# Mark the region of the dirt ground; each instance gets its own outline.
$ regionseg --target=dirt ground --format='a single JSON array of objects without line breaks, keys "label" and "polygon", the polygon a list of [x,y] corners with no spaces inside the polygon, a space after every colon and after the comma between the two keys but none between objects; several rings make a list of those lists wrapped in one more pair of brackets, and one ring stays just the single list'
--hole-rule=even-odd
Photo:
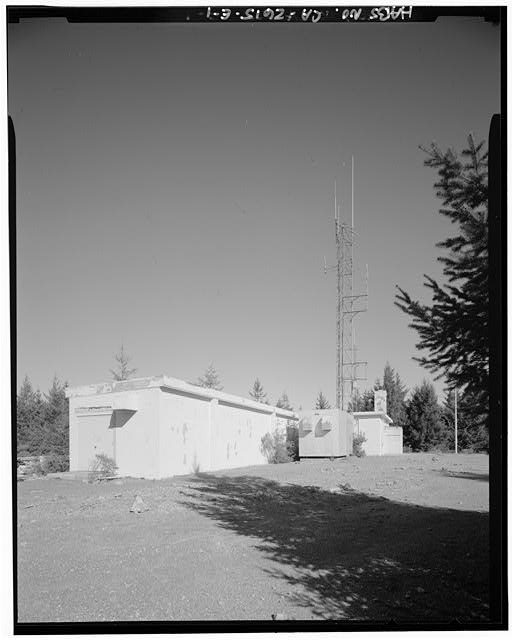
[{"label": "dirt ground", "polygon": [[[274,614],[280,619],[445,622],[455,619],[466,622],[485,622],[488,618],[488,457],[484,455],[406,454],[401,456],[310,460],[287,464],[251,467],[158,481],[126,479],[90,484],[75,480],[48,478],[18,482],[18,622],[237,620],[271,620]],[[129,512],[137,494],[150,509],[139,514]]]}]

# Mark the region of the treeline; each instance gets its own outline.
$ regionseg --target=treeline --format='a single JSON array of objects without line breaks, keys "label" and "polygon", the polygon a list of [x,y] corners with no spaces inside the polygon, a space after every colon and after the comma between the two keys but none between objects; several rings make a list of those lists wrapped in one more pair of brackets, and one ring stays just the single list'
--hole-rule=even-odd
[{"label": "treeline", "polygon": [[[350,411],[370,411],[374,409],[374,390],[385,389],[387,393],[387,412],[394,424],[403,428],[403,444],[413,451],[425,451],[435,449],[454,451],[455,433],[454,390],[447,391],[440,403],[433,384],[426,380],[412,389],[410,395],[398,373],[387,362],[381,379],[377,379],[373,387],[354,397],[349,407]],[[34,389],[27,375],[17,397],[16,418],[17,458],[27,456],[45,456],[49,470],[61,471],[69,469],[69,403],[66,397],[66,383],[61,383],[56,376],[47,394]],[[475,409],[471,404],[468,394],[458,394],[458,449],[479,452],[488,452],[488,430],[475,416]],[[223,389],[218,373],[211,364],[195,384],[220,390]],[[249,392],[250,397],[257,401],[271,404],[258,377]],[[287,444],[297,458],[297,429],[290,425],[287,429]],[[283,409],[294,410],[285,390],[274,404]],[[315,405],[316,410],[332,408],[323,392],[319,391]],[[114,379],[125,379],[117,374]]]},{"label": "treeline", "polygon": [[58,378],[54,377],[52,385],[47,393],[43,394],[38,390],[34,389],[27,375],[22,384],[17,398],[16,409],[16,422],[17,454],[18,458],[28,456],[45,456],[52,459],[49,463],[53,471],[63,471],[69,469],[69,403],[65,392],[67,383],[61,383]]},{"label": "treeline", "polygon": [[[211,388],[219,391],[223,390],[219,373],[211,362],[202,376],[192,383],[203,388]],[[253,400],[266,404],[273,404],[269,400],[266,392],[258,376],[253,385],[248,391],[249,395]],[[274,406],[284,409],[292,411],[294,410],[290,402],[286,391],[284,391],[276,401]]]},{"label": "treeline", "polygon": [[[349,411],[374,411],[374,390],[384,389],[387,394],[387,414],[393,419],[393,424],[403,428],[403,441],[404,447],[413,451],[427,451],[435,449],[443,451],[455,451],[455,406],[453,389],[446,390],[443,398],[439,400],[434,386],[428,379],[416,386],[409,393],[398,372],[387,362],[384,368],[383,377],[376,380],[372,388],[356,394],[349,406]],[[457,400],[458,432],[458,451],[488,452],[488,430],[475,416],[475,407],[469,402],[470,395],[459,392]],[[260,402],[268,403],[268,399],[261,382],[258,377],[249,392],[251,397]],[[330,409],[331,405],[321,389],[315,401],[315,409]],[[285,391],[276,402],[276,406],[286,409],[294,410]],[[219,382],[219,375],[211,366],[210,373],[203,378]]]},{"label": "treeline", "polygon": [[[414,387],[407,398],[408,391],[402,382],[399,374],[387,363],[384,369],[383,378],[376,380],[373,388],[355,396],[349,407],[351,411],[370,411],[374,409],[374,390],[385,389],[387,393],[387,412],[394,424],[403,428],[403,445],[414,451],[426,451],[434,449],[453,451],[455,446],[455,406],[454,389],[447,390],[440,403],[433,384],[427,380]],[[488,430],[475,417],[475,408],[471,405],[468,394],[459,393],[457,400],[458,434],[458,451],[467,450],[477,452],[488,452]]]},{"label": "treeline", "polygon": [[[34,389],[29,377],[25,376],[17,396],[16,409],[16,446],[18,459],[26,457],[45,457],[48,470],[55,471],[63,471],[69,469],[69,402],[66,396],[67,382],[63,383],[55,376],[48,393],[43,393],[38,389]],[[113,380],[124,380],[133,376],[137,369],[128,366],[131,359],[126,353],[122,344],[120,352],[115,355],[116,368],[110,370]],[[219,375],[213,365],[209,365],[203,375],[194,384],[219,390],[223,389]],[[251,397],[260,402],[268,403],[267,395],[258,379],[248,393]],[[285,391],[276,402],[276,406],[284,409],[293,410]]]}]

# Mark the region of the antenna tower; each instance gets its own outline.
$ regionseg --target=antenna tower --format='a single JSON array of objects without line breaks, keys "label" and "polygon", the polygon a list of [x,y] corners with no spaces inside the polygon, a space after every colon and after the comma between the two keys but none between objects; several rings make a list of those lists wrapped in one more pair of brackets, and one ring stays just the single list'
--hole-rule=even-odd
[{"label": "antenna tower", "polygon": [[[335,233],[337,261],[335,266],[328,268],[336,272],[337,278],[337,306],[336,323],[337,343],[336,366],[336,408],[346,410],[355,392],[357,380],[366,380],[366,375],[360,375],[361,367],[367,365],[366,361],[357,361],[354,326],[354,319],[356,315],[367,310],[366,306],[368,298],[368,273],[366,269],[366,293],[354,293],[354,264],[353,260],[354,240],[354,157],[352,157],[351,178],[351,224],[340,221],[340,210],[337,200],[337,191],[335,182]],[[325,274],[328,269],[325,261]]]}]

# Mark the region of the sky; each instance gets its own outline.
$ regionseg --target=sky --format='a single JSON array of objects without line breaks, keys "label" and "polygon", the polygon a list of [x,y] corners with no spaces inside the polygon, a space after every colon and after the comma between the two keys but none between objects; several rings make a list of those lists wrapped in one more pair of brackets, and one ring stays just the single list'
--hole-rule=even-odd
[{"label": "sky", "polygon": [[336,179],[342,219],[351,218],[351,159],[354,155],[355,283],[361,288],[366,265],[369,273],[368,310],[354,320],[359,359],[367,361],[367,380],[359,383],[362,390],[373,385],[388,360],[410,389],[432,375],[415,363],[417,334],[408,327],[409,318],[394,305],[395,285],[427,302],[423,274],[441,277],[438,243],[455,231],[441,215],[433,184],[437,175],[423,165],[425,154],[418,148],[435,140],[443,148],[463,149],[470,131],[478,140],[487,139],[491,115],[500,111],[500,29],[475,18],[446,18],[433,23],[387,24],[74,24],[53,20],[27,20],[8,26],[8,109],[15,125],[17,150],[17,387],[27,374],[35,386],[46,392],[54,375],[74,386],[107,380],[122,341],[139,376],[162,374],[193,381],[213,362],[226,392],[245,396],[258,376],[272,403],[285,390],[295,408],[311,408],[320,389],[334,404],[336,337],[335,328],[336,282],[333,272],[324,273],[324,261],[335,263],[334,184]]}]

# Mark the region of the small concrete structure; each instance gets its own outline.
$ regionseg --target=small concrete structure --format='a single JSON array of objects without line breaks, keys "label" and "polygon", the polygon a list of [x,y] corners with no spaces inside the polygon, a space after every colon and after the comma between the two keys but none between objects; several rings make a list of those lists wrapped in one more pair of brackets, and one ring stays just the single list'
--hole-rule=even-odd
[{"label": "small concrete structure", "polygon": [[387,393],[385,389],[374,390],[374,411],[383,413],[387,415]]},{"label": "small concrete structure", "polygon": [[350,455],[352,451],[352,442],[354,426],[353,417],[349,413],[335,409],[317,410],[307,413],[302,413],[299,422],[299,458],[314,457],[340,457]]},{"label": "small concrete structure", "polygon": [[267,432],[272,433],[276,428],[285,430],[288,423],[297,423],[298,417],[292,412],[215,390],[199,387],[181,380],[163,376],[114,381],[67,389],[70,415],[70,472],[86,471],[96,454],[104,454],[115,460],[119,475],[153,478],[160,478],[200,471],[208,471],[268,463],[260,449],[261,439]]},{"label": "small concrete structure", "polygon": [[401,427],[392,426],[392,420],[387,414],[387,399],[385,390],[378,390],[374,392],[375,397],[374,401],[375,411],[357,412],[353,413],[355,423],[354,434],[357,435],[363,434],[367,440],[361,445],[366,455],[398,455],[403,453],[403,433]]}]

